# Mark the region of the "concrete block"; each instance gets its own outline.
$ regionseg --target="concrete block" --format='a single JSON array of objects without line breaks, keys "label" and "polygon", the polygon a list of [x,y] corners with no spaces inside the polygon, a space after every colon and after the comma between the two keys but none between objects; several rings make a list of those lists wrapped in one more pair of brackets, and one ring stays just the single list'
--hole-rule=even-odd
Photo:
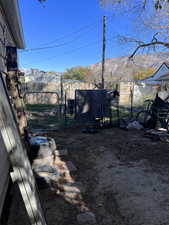
[{"label": "concrete block", "polygon": [[49,142],[50,148],[54,151],[55,151],[57,147],[56,144],[55,140],[53,138],[49,138]]},{"label": "concrete block", "polygon": [[60,172],[55,168],[51,166],[46,165],[35,169],[34,170],[39,177],[44,177],[42,178],[49,179],[55,181],[59,180],[60,176]]},{"label": "concrete block", "polygon": [[55,156],[64,156],[68,155],[68,153],[67,149],[63,149],[61,150],[55,150]]},{"label": "concrete block", "polygon": [[34,169],[37,168],[47,165],[52,166],[53,164],[53,160],[54,162],[53,156],[47,156],[49,157],[40,158],[42,159],[37,159],[33,160],[32,168]]},{"label": "concrete block", "polygon": [[63,190],[67,193],[84,193],[85,191],[85,189],[82,183],[81,182],[69,183],[71,182],[63,184]]}]

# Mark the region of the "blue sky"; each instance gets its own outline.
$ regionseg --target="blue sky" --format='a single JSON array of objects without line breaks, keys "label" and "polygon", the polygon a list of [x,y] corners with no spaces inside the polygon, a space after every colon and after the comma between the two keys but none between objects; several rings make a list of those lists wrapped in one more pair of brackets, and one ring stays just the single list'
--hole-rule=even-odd
[{"label": "blue sky", "polygon": [[130,18],[124,18],[122,14],[120,14],[113,16],[112,12],[108,10],[103,10],[99,5],[97,0],[64,0],[60,1],[52,0],[47,0],[43,7],[37,0],[20,0],[20,7],[26,45],[27,49],[52,46],[61,46],[59,47],[53,47],[48,49],[35,51],[19,51],[20,68],[36,68],[47,71],[58,71],[62,72],[71,67],[80,65],[85,66],[99,62],[101,59],[102,41],[102,21],[103,15],[107,15],[107,43],[106,58],[126,56],[130,54],[131,50],[129,45],[125,46],[119,45],[114,37],[119,34],[128,36],[133,34],[133,26]]}]

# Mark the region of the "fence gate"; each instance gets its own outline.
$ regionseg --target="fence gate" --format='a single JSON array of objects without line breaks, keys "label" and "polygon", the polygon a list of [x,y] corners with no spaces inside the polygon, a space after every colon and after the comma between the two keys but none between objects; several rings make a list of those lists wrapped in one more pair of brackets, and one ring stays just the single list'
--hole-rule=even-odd
[{"label": "fence gate", "polygon": [[61,99],[58,92],[41,92],[35,91],[37,92],[25,92],[24,95],[25,111],[27,116],[28,122],[28,126],[30,130],[31,131],[35,131],[39,130],[43,131],[48,130],[54,130],[58,127],[61,122],[61,120],[64,108],[63,99]]},{"label": "fence gate", "polygon": [[32,225],[46,225],[46,223],[41,206],[39,197],[37,192],[36,185],[34,177],[27,155],[26,150],[21,141],[18,129],[14,112],[11,106],[10,101],[2,75],[0,75],[0,94],[1,92],[0,99],[0,132],[6,149],[9,155],[10,160],[13,168],[13,172],[11,174],[12,180],[17,182],[28,214],[30,221]]}]

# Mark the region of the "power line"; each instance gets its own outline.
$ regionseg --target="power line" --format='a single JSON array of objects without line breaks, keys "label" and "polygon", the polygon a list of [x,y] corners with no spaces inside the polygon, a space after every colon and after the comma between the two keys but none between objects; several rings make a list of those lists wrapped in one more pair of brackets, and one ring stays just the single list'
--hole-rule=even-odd
[{"label": "power line", "polygon": [[[92,46],[93,46],[100,43],[101,45],[102,41],[100,38],[100,40],[94,41],[87,44],[79,47],[77,48],[75,48],[71,50],[67,51],[60,55],[57,55],[50,57],[40,60],[39,60],[34,63],[42,62],[55,59],[57,56],[62,56],[71,54],[81,49],[86,48]],[[107,43],[108,42],[112,41],[115,37],[114,35],[114,37],[107,39]]]},{"label": "power line", "polygon": [[24,52],[28,52],[33,51],[43,50],[47,49],[60,47],[71,43],[75,41],[84,35],[84,34],[81,33],[83,29],[85,32],[86,28],[92,27],[90,28],[93,28],[89,30],[93,30],[96,29],[96,26],[93,25],[95,24],[88,26],[84,26],[86,27],[82,29],[82,28],[80,29],[76,32],[71,32],[70,35],[65,35],[59,38],[54,40],[54,41],[44,44],[45,45],[55,43],[57,41],[62,40],[68,37],[69,39],[70,37],[71,36],[75,34],[78,34],[80,31],[80,35],[77,36],[77,37],[70,41],[65,42],[60,44],[48,46],[40,47],[31,48],[22,50],[21,49],[20,53]]},{"label": "power line", "polygon": [[[53,41],[46,43],[40,45],[48,45],[56,42],[60,40],[62,40],[73,35],[89,28],[92,27],[98,23],[91,23],[91,24],[83,26],[71,32],[67,33],[67,34],[53,40]],[[108,17],[107,21],[111,18],[114,16],[109,16],[109,19]],[[102,19],[98,20],[101,21],[101,20]]]},{"label": "power line", "polygon": [[[98,42],[102,40],[98,40],[98,41],[91,42],[87,44],[74,49],[72,49],[63,53],[64,54],[59,55],[60,56],[66,55],[69,54],[74,53],[74,52],[87,47],[100,43]],[[56,56],[49,57],[45,59],[40,60],[37,62],[41,62],[51,60],[57,57],[58,55],[54,55]]]},{"label": "power line", "polygon": [[[83,36],[81,32],[80,35],[77,36],[77,37],[70,41],[55,45],[40,47],[32,48],[19,51],[21,52],[19,53],[37,51],[49,49],[61,47],[72,43],[78,39]],[[76,34],[82,31],[83,30],[92,26],[93,27],[94,25],[94,24],[92,25],[86,25],[86,26],[81,28],[75,32],[71,32],[69,36],[67,35],[65,35],[59,38],[54,40],[54,41],[48,43],[48,44],[50,43],[54,43],[58,40],[62,40],[66,38],[66,37],[70,37],[71,34]],[[94,29],[89,29],[91,30],[93,30],[97,27],[94,27]]]},{"label": "power line", "polygon": [[87,25],[80,28],[71,32],[61,36],[57,38],[52,41],[42,44],[40,45],[49,45],[61,40],[66,39],[68,37],[69,39],[70,36],[74,36],[73,35],[83,31],[84,29],[84,31],[89,28],[94,26],[96,23],[88,25]]},{"label": "power line", "polygon": [[37,51],[49,49],[61,47],[68,45],[79,39],[79,38],[83,36],[81,35],[78,36],[72,40],[67,42],[62,43],[57,45],[54,45],[43,47],[38,48],[26,49],[19,53],[25,52],[28,52]]}]

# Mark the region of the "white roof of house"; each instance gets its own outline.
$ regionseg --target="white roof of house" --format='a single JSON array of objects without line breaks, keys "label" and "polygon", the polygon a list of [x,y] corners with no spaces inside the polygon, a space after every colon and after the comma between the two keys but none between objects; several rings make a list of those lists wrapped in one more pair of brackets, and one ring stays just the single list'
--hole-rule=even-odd
[{"label": "white roof of house", "polygon": [[16,43],[16,47],[21,49],[25,48],[24,38],[22,26],[20,12],[19,7],[18,0],[0,0],[0,7],[2,8],[4,16],[7,22],[8,28],[10,30],[10,34],[11,33],[15,43]]},{"label": "white roof of house", "polygon": [[169,81],[169,72],[165,74],[157,79],[157,81]]},{"label": "white roof of house", "polygon": [[164,62],[154,74],[150,77],[146,79],[141,81],[142,82],[146,83],[147,84],[159,84],[163,81],[166,81],[166,79],[165,75],[169,73],[169,64],[168,62]]}]

